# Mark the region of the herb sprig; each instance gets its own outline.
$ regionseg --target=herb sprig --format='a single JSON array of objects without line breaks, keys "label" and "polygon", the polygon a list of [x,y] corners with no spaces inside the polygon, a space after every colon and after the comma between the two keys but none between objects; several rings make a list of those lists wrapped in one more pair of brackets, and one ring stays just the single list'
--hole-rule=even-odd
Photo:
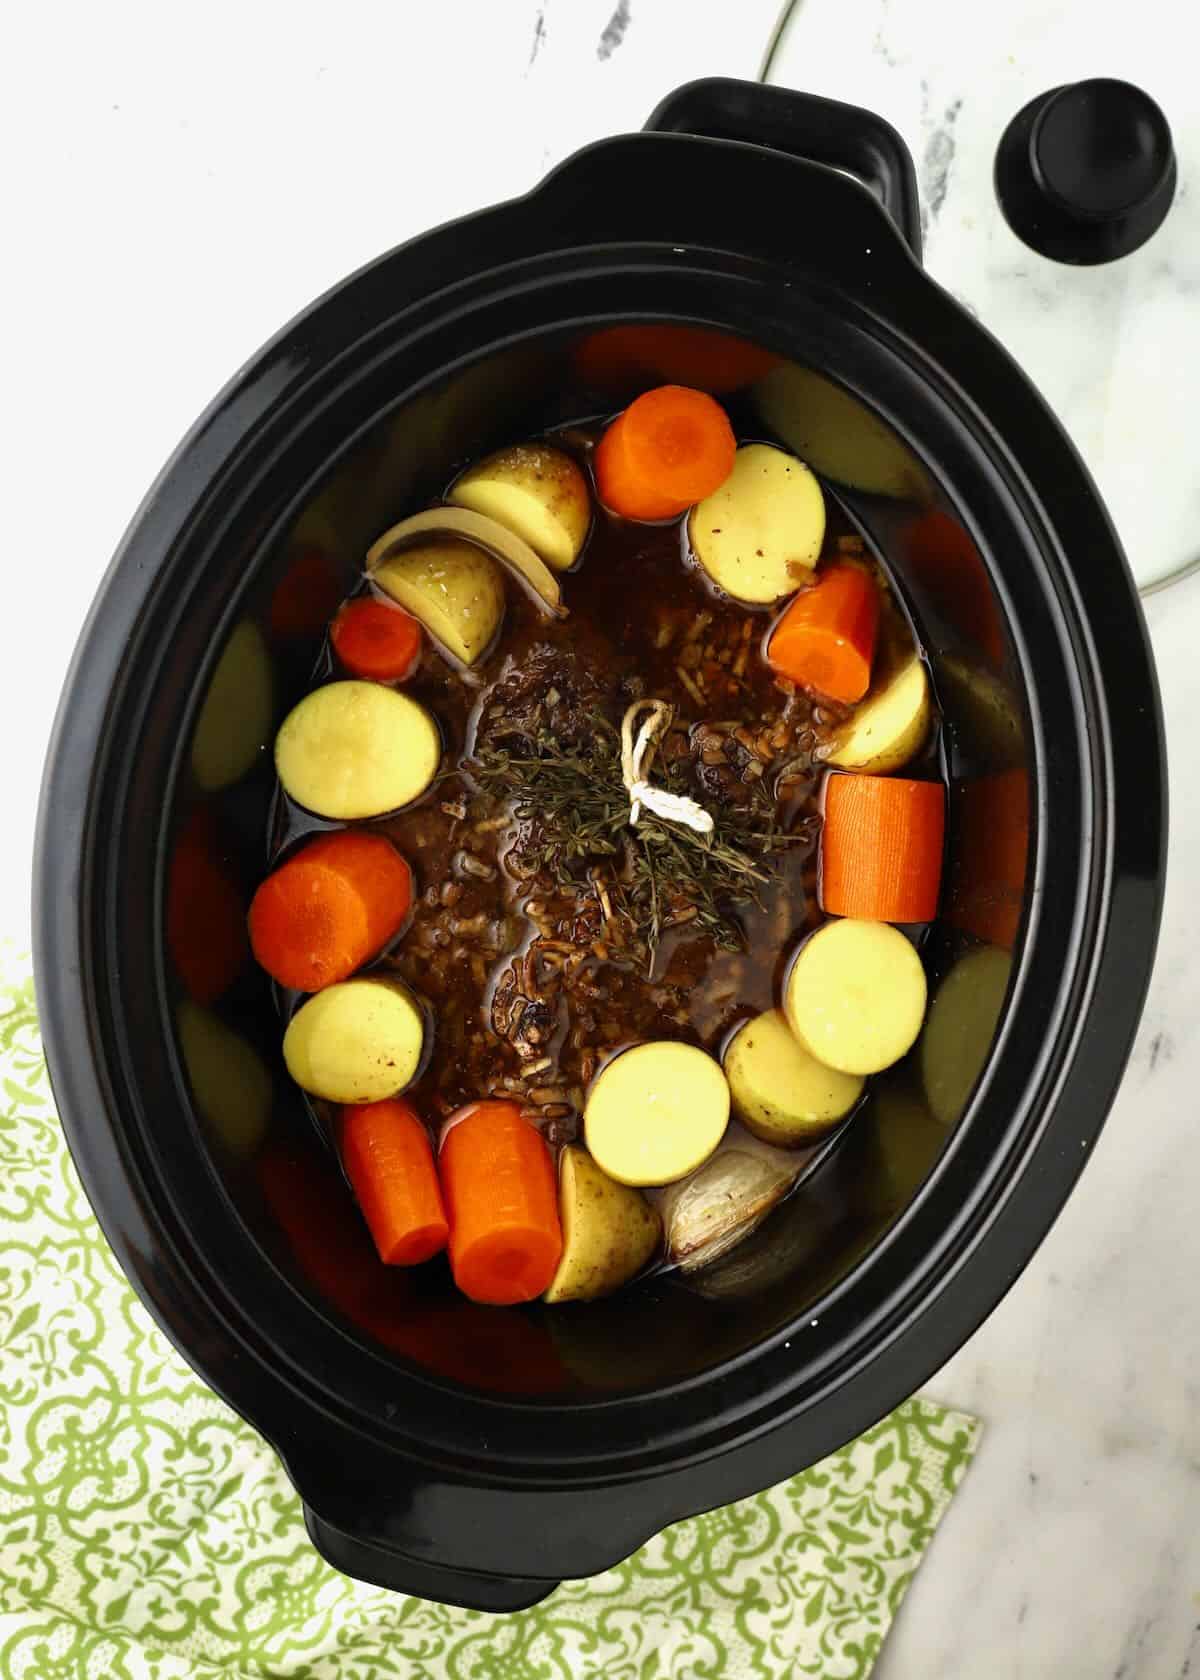
[{"label": "herb sprig", "polygon": [[[665,930],[684,921],[691,931],[707,934],[723,949],[744,949],[745,938],[737,908],[760,901],[760,892],[770,879],[772,858],[808,836],[787,832],[779,823],[775,800],[760,781],[742,787],[746,803],[714,802],[709,788],[702,794],[717,823],[712,834],[703,835],[644,810],[637,828],[629,827],[629,797],[622,779],[619,733],[608,719],[596,714],[586,738],[564,741],[544,727],[533,732],[499,723],[480,735],[466,769],[483,794],[508,804],[526,830],[521,842],[522,860],[550,876],[560,888],[583,887],[590,867],[603,860],[612,861],[610,893],[632,936],[630,943],[644,947],[650,969]],[[694,793],[684,759],[658,760],[653,773],[671,792]]]}]

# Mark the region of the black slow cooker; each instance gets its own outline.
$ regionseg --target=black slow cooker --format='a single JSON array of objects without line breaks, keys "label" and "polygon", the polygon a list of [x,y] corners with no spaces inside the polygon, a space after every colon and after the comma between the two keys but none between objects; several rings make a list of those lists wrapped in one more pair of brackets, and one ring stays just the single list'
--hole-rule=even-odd
[{"label": "black slow cooker", "polygon": [[[896,133],[867,112],[759,85],[709,80],[678,90],[647,126],[580,151],[530,193],[402,245],[338,286],[270,342],[215,400],[151,489],[105,579],[75,655],[51,744],[38,826],[35,897],[37,987],[48,1057],[66,1135],[95,1210],[131,1282],[184,1357],[280,1451],[319,1549],[340,1570],[399,1590],[497,1611],[534,1603],[562,1579],[610,1567],[667,1522],[762,1489],[841,1445],[918,1387],[977,1326],[1025,1266],[1087,1161],[1125,1064],[1148,982],[1161,904],[1166,824],[1164,746],[1152,658],[1129,571],[1094,486],[1052,413],[989,333],[922,271],[914,170]],[[281,1075],[273,1001],[251,972],[191,1020],[168,949],[168,874],[182,824],[207,835],[250,892],[265,859],[273,728],[310,679],[329,605],[350,585],[369,537],[440,488],[468,453],[581,412],[569,369],[580,335],[632,322],[703,326],[767,349],[790,369],[771,429],[821,471],[829,493],[886,562],[927,647],[943,713],[951,795],[946,908],[932,939],[990,941],[1011,954],[1011,980],[959,1049],[954,1113],[931,1112],[917,1066],[903,1068],[750,1243],[686,1284],[663,1275],[605,1304],[567,1309],[552,1337],[566,1385],[501,1392],[380,1341],[297,1267],[257,1189],[251,1161],[264,1135],[313,1134],[299,1095]],[[449,1327],[452,1342],[547,1334],[538,1314],[495,1308]]]}]

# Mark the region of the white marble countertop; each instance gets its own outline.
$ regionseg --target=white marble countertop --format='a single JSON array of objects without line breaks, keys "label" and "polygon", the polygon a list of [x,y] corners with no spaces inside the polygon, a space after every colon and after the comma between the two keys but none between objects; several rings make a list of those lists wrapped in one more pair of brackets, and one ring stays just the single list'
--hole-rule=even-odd
[{"label": "white marble countertop", "polygon": [[[0,578],[6,815],[0,833],[0,934],[26,941],[33,814],[46,734],[73,640],[125,522],[170,449],[229,372],[293,312],[351,268],[421,227],[522,189],[583,141],[640,124],[665,90],[698,74],[755,75],[776,14],[776,0],[686,9],[678,0],[460,0],[437,9],[353,0],[332,12],[308,0],[176,10],[145,0],[113,0],[101,9],[49,0],[9,23],[0,141],[10,162],[1,341],[7,554]],[[1112,1119],[1064,1216],[1000,1308],[930,1387],[986,1419],[985,1444],[900,1615],[877,1672],[887,1680],[1180,1680],[1200,1667],[1200,1160],[1193,1141],[1200,1048],[1192,1027],[1200,1002],[1200,789],[1188,724],[1200,711],[1200,577],[1148,602],[1173,751],[1171,874],[1161,955],[1137,1049]],[[1174,68],[1163,0],[1140,4],[1136,31],[1116,0],[1019,0],[994,14],[941,0],[806,0],[773,68],[776,78],[884,109],[915,148],[932,217],[926,254],[932,271],[992,323],[1056,401],[1106,489],[1136,565],[1151,569],[1196,545],[1200,496],[1190,404],[1200,366],[1197,206],[1185,165],[1200,138],[1171,99],[1191,98],[1183,45]],[[1176,126],[1184,172],[1178,207],[1157,241],[1130,264],[1080,275],[1025,255],[1002,225],[990,193],[990,154],[1003,123],[1033,91],[1098,72],[1134,76],[1159,95]],[[1044,45],[1001,56],[1036,23]]]}]

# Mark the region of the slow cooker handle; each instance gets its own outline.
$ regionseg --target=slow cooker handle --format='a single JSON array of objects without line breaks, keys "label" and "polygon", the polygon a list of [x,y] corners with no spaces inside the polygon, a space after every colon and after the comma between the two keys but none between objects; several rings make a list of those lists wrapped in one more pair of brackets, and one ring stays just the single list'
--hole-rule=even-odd
[{"label": "slow cooker handle", "polygon": [[315,1547],[328,1563],[346,1575],[401,1594],[490,1613],[512,1613],[540,1602],[561,1583],[555,1580],[499,1576],[444,1567],[401,1551],[380,1538],[355,1534],[338,1522],[322,1517],[303,1499],[302,1506],[306,1528]]},{"label": "slow cooker handle", "polygon": [[867,185],[880,200],[919,262],[922,251],[921,218],[915,169],[909,151],[897,131],[881,117],[862,108],[781,87],[723,78],[708,78],[687,83],[667,96],[656,108],[645,126],[648,132],[669,132],[753,143],[850,173]]}]

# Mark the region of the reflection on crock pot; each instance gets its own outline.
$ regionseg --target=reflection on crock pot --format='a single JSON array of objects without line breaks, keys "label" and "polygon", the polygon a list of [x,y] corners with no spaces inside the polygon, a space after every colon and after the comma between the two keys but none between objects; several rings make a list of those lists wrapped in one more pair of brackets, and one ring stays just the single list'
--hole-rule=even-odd
[{"label": "reflection on crock pot", "polygon": [[624,402],[660,384],[677,384],[697,388],[716,396],[731,395],[762,378],[781,361],[777,355],[727,334],[688,326],[659,323],[608,327],[588,335],[575,348],[570,362],[573,381],[584,390]]},{"label": "reflection on crock pot", "polygon": [[[959,1118],[959,1110],[952,1114],[933,1112],[918,1078],[908,1066],[877,1085],[870,1112],[864,1115],[864,1129],[870,1140],[872,1194],[896,1210],[906,1206],[928,1174],[948,1139],[950,1124]],[[954,1077],[952,1048],[942,1064],[947,1076]],[[967,1089],[980,1071],[977,1061],[965,1082]],[[921,1042],[923,1047],[928,1037],[928,1026]]]},{"label": "reflection on crock pot", "polygon": [[284,641],[306,641],[321,634],[344,594],[345,581],[333,550],[314,542],[293,541],[287,545],[284,569],[271,596],[268,612],[268,628],[272,636]]},{"label": "reflection on crock pot", "polygon": [[462,1299],[435,1293],[429,1281],[401,1268],[381,1266],[373,1244],[348,1192],[330,1173],[328,1157],[310,1141],[293,1139],[272,1141],[258,1156],[258,1183],[271,1214],[285,1238],[290,1259],[324,1299],[376,1341],[451,1380],[501,1392],[550,1394],[560,1390],[568,1379],[545,1326],[518,1315],[497,1315]]},{"label": "reflection on crock pot", "polygon": [[896,558],[903,566],[922,611],[937,619],[970,666],[982,666],[998,673],[1003,669],[1005,657],[1004,636],[999,606],[980,552],[959,520],[941,507],[923,509],[904,522],[896,534]]},{"label": "reflection on crock pot", "polygon": [[781,363],[753,388],[755,407],[763,425],[823,476],[861,492],[925,506],[932,500],[932,487],[924,470],[898,437],[864,404],[820,373],[788,363]]},{"label": "reflection on crock pot", "polygon": [[168,868],[166,912],[166,940],[173,965],[189,997],[198,1004],[211,1005],[234,985],[249,956],[243,899],[211,803],[196,806],[173,841]]},{"label": "reflection on crock pot", "polygon": [[940,1123],[949,1126],[960,1118],[988,1054],[1003,1007],[1013,962],[1008,951],[989,946],[971,948],[961,956],[936,988],[919,1046],[919,1063],[928,1108]]},{"label": "reflection on crock pot", "polygon": [[953,716],[952,732],[955,747],[962,758],[978,769],[998,770],[1020,764],[1024,751],[1024,735],[1019,703],[1008,681],[981,663],[960,655],[947,655],[936,662],[936,680],[948,712]]},{"label": "reflection on crock pot", "polygon": [[945,910],[946,920],[982,941],[1011,951],[1016,941],[1024,899],[1030,828],[1028,772],[1023,768],[1013,768],[957,783],[952,790],[951,818],[954,835],[953,857]]},{"label": "reflection on crock pot", "polygon": [[177,1026],[180,1049],[197,1109],[216,1140],[227,1153],[238,1159],[252,1157],[267,1133],[274,1093],[272,1075],[258,1052],[243,1036],[214,1013],[186,1000],[178,1007]]},{"label": "reflection on crock pot", "polygon": [[775,1214],[739,1245],[696,1274],[692,1286],[709,1302],[754,1303],[757,1308],[769,1301],[773,1292],[792,1290],[797,1310],[803,1310],[805,1286],[818,1290],[822,1281],[819,1271],[822,1256],[836,1254],[838,1235],[847,1236],[854,1223],[841,1184],[812,1181],[784,1201]]},{"label": "reflection on crock pot", "polygon": [[273,728],[274,687],[271,660],[263,636],[255,623],[245,619],[235,627],[218,660],[196,722],[191,747],[192,772],[200,789],[207,793],[218,792],[242,779],[269,747]]},{"label": "reflection on crock pot", "polygon": [[418,501],[438,496],[458,463],[481,452],[491,440],[516,425],[532,394],[556,376],[560,361],[543,348],[526,347],[503,352],[460,372],[455,378],[417,397],[382,428],[377,441],[357,469],[354,483],[359,563],[371,539]]},{"label": "reflection on crock pot", "polygon": [[704,1367],[714,1352],[713,1325],[697,1295],[671,1284],[669,1274],[657,1274],[647,1279],[638,1290],[584,1304],[578,1303],[544,1312],[543,1320],[563,1369],[584,1390],[609,1391],[648,1387]]}]

